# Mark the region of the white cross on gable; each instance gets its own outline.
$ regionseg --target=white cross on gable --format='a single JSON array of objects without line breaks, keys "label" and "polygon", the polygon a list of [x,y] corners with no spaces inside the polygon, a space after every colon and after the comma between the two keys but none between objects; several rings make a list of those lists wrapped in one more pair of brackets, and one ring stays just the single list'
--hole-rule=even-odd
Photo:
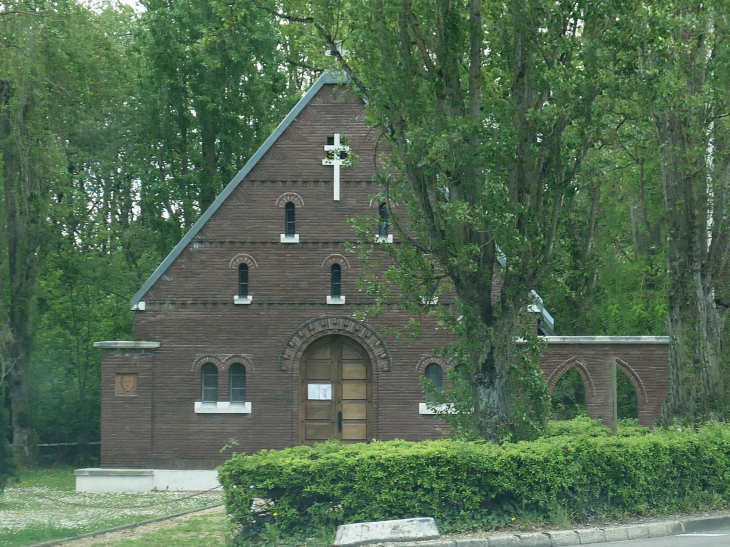
[{"label": "white cross on gable", "polygon": [[339,133],[334,133],[334,145],[325,145],[324,150],[328,153],[328,157],[322,160],[322,165],[333,166],[334,168],[334,201],[340,201],[340,167],[348,161],[347,155],[343,159],[342,152],[349,153],[350,147],[341,143],[341,138]]}]

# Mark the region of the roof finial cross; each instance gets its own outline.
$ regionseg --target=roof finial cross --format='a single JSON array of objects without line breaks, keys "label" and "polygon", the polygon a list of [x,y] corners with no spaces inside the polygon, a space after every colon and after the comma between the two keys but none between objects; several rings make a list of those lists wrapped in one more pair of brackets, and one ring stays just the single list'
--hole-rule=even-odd
[{"label": "roof finial cross", "polygon": [[322,160],[322,165],[334,166],[334,201],[340,201],[340,166],[347,165],[350,148],[349,146],[341,142],[341,135],[335,132],[332,144],[324,145],[324,149],[327,153],[327,158]]}]

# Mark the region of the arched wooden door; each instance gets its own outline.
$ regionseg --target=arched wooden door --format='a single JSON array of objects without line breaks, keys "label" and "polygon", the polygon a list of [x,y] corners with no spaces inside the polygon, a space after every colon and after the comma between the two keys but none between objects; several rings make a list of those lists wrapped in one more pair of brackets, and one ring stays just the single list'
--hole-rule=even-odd
[{"label": "arched wooden door", "polygon": [[329,439],[338,439],[345,443],[360,442],[369,442],[372,438],[372,373],[369,358],[364,349],[355,341],[343,336],[327,336],[311,344],[303,356],[300,368],[300,401],[299,405],[300,427],[300,444],[311,444]]}]

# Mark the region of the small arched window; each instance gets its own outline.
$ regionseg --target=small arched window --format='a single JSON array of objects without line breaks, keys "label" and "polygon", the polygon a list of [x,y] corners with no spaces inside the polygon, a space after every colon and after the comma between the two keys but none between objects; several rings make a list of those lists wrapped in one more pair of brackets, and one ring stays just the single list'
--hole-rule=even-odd
[{"label": "small arched window", "polygon": [[295,204],[292,202],[287,202],[285,205],[285,234],[289,236],[290,235],[295,235],[296,231],[295,216]]},{"label": "small arched window", "polygon": [[388,209],[386,203],[381,203],[379,207],[379,223],[378,236],[382,238],[387,238],[389,233],[389,226]]},{"label": "small arched window", "polygon": [[244,366],[238,362],[231,365],[229,373],[230,377],[230,402],[246,402],[246,371]]},{"label": "small arched window", "polygon": [[440,365],[436,363],[430,363],[425,369],[425,376],[432,381],[437,391],[443,391],[443,371]]},{"label": "small arched window", "polygon": [[249,267],[247,263],[243,263],[239,265],[239,296],[243,297],[249,295]]},{"label": "small arched window", "polygon": [[202,402],[217,402],[218,398],[218,371],[216,366],[212,363],[207,363],[203,365],[201,372]]},{"label": "small arched window", "polygon": [[333,264],[331,267],[331,295],[333,298],[337,298],[341,296],[341,266],[338,264]]}]

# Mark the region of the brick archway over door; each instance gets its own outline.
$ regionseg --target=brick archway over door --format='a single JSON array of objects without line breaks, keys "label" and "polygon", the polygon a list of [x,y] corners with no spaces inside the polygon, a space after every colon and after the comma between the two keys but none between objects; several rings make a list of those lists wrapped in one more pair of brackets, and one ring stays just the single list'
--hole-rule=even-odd
[{"label": "brick archway over door", "polygon": [[372,365],[374,374],[391,370],[392,359],[384,341],[375,331],[366,324],[347,316],[320,316],[304,323],[290,335],[285,344],[279,359],[279,371],[284,372],[297,370],[304,350],[314,341],[324,336],[331,335],[342,335],[353,339],[362,345],[368,354]]}]

